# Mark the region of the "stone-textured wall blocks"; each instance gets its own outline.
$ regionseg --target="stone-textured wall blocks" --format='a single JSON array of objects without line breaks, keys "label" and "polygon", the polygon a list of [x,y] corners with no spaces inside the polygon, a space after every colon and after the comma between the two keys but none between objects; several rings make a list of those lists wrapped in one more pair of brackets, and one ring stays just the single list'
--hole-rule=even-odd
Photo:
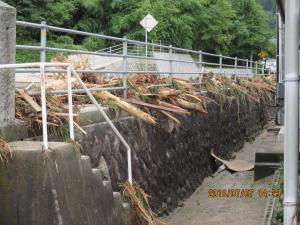
[{"label": "stone-textured wall blocks", "polygon": [[[172,121],[161,118],[157,126],[150,126],[131,117],[120,119],[114,123],[132,148],[133,179],[151,195],[151,205],[157,213],[162,214],[175,208],[179,202],[192,193],[205,177],[212,173],[215,165],[210,155],[212,148],[217,155],[223,158],[231,157],[232,153],[239,150],[246,141],[251,141],[262,129],[268,118],[267,111],[269,111],[264,104],[258,104],[251,102],[242,103],[235,101],[226,101],[219,105],[213,102],[207,103],[208,114],[193,112],[191,116],[181,118],[181,126],[172,125]],[[83,153],[90,156],[93,168],[99,167],[104,180],[110,180],[114,191],[120,191],[119,183],[127,181],[127,160],[126,151],[107,123],[96,123],[83,127],[89,133],[81,138]]]}]

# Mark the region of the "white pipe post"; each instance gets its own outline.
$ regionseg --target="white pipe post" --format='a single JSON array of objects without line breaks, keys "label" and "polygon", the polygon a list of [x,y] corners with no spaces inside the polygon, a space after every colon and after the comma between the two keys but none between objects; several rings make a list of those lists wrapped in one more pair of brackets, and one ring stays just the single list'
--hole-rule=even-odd
[{"label": "white pipe post", "polygon": [[127,96],[127,77],[128,73],[127,69],[128,70],[127,66],[128,54],[127,50],[128,50],[127,42],[127,38],[125,37],[124,36],[123,45],[123,85],[124,91],[123,96],[126,100]]},{"label": "white pipe post", "polygon": [[160,39],[160,54],[162,51],[162,46],[161,48],[162,43]]},{"label": "white pipe post", "polygon": [[202,52],[203,51],[199,50],[199,54],[198,59],[199,65],[198,69],[199,67],[199,73],[202,73],[202,67],[203,57]]},{"label": "white pipe post", "polygon": [[258,73],[258,62],[256,60],[255,65],[255,75],[259,74]]},{"label": "white pipe post", "polygon": [[98,110],[106,121],[110,126],[114,132],[120,140],[127,150],[127,154],[128,172],[128,180],[131,185],[132,185],[132,166],[131,153],[131,149],[130,147],[125,140],[113,123],[109,117],[107,115],[103,109],[99,104],[92,94],[75,70],[72,67],[72,72],[84,90]]},{"label": "white pipe post", "polygon": [[45,82],[46,78],[45,73],[45,66],[42,62],[42,64],[40,64],[40,83],[41,93],[42,111],[42,121],[43,139],[43,146],[45,150],[48,150],[48,141],[47,124],[47,118],[46,101],[46,93]]},{"label": "white pipe post", "polygon": [[246,76],[248,77],[249,64],[249,60],[247,58],[246,63]]},{"label": "white pipe post", "polygon": [[237,57],[233,58],[235,59],[235,65],[234,63],[235,69],[235,81],[237,77],[237,66],[238,60],[237,62]]},{"label": "white pipe post", "polygon": [[280,13],[276,13],[278,14],[278,45],[279,45],[278,47],[279,53],[278,51],[279,57],[278,63],[279,62],[278,68],[279,66],[278,77],[278,82],[282,82],[283,78],[282,74],[283,72],[283,67],[282,69],[283,63],[282,61],[283,59],[282,55],[283,53],[282,39],[283,35],[283,28],[282,19]]},{"label": "white pipe post", "polygon": [[128,175],[128,180],[131,185],[132,185],[133,181],[132,183],[132,165],[131,152],[131,148],[127,148],[127,159]]},{"label": "white pipe post", "polygon": [[291,225],[296,224],[297,218],[297,209],[298,167],[298,157],[299,145],[298,141],[299,135],[299,85],[299,15],[299,0],[285,0],[285,23],[286,27],[285,34],[285,47],[286,51],[285,58],[285,116],[284,114],[285,122],[284,149],[284,225]]},{"label": "white pipe post", "polygon": [[70,135],[70,139],[74,141],[74,129],[73,112],[73,107],[72,94],[72,90],[71,73],[71,68],[69,65],[67,68],[67,79],[68,97],[68,101],[69,119],[69,123]]},{"label": "white pipe post", "polygon": [[265,62],[264,61],[262,62],[261,75],[264,75],[265,66]]},{"label": "white pipe post", "polygon": [[152,39],[152,55],[150,54],[153,58],[154,55],[155,48],[154,45],[154,41]]},{"label": "white pipe post", "polygon": [[199,64],[198,69],[199,67],[199,82],[201,85],[203,77],[202,74],[202,70],[203,66],[202,68],[203,57],[202,52],[203,51],[199,50],[198,62]]},{"label": "white pipe post", "polygon": [[145,48],[145,52],[146,62],[145,71],[149,70],[148,69],[148,59],[147,61],[148,53],[148,45],[147,44],[148,40],[148,36],[147,32],[148,34],[147,27],[147,19],[146,17],[146,21],[145,28],[146,26],[145,31],[145,44],[146,42]]},{"label": "white pipe post", "polygon": [[219,57],[219,72],[221,76],[222,73],[222,54],[220,54]]},{"label": "white pipe post", "polygon": [[41,23],[42,28],[41,26],[40,41],[41,46],[40,55],[40,62],[44,63],[45,61],[46,63],[46,50],[47,34],[46,23],[47,22],[43,21]]},{"label": "white pipe post", "polygon": [[169,76],[172,80],[173,69],[172,66],[172,45],[169,45]]}]

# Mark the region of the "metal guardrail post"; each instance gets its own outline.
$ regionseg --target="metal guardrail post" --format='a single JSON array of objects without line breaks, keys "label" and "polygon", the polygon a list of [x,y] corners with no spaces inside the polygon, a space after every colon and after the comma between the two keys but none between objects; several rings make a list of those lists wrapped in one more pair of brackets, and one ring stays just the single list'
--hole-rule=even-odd
[{"label": "metal guardrail post", "polygon": [[173,71],[172,64],[172,45],[169,45],[169,76],[172,80]]},{"label": "metal guardrail post", "polygon": [[46,23],[47,22],[43,21],[41,23],[40,44],[41,44],[40,57],[40,62],[46,62],[46,48],[47,36],[47,32]]},{"label": "metal guardrail post", "polygon": [[222,60],[223,62],[222,58],[222,54],[220,54],[219,57],[219,73],[222,74]]},{"label": "metal guardrail post", "polygon": [[112,51],[112,47],[109,47],[109,52],[111,55]]},{"label": "metal guardrail post", "polygon": [[128,72],[127,67],[128,63],[127,62],[128,57],[127,56],[127,39],[128,38],[124,37],[123,42],[123,82],[124,92],[123,97],[126,98],[127,98],[127,78]]},{"label": "metal guardrail post", "polygon": [[73,107],[72,90],[72,83],[71,79],[72,75],[71,67],[70,64],[67,68],[67,79],[68,97],[68,105],[69,115],[70,133],[70,138],[71,140],[75,140],[74,133],[74,124],[73,111]]},{"label": "metal guardrail post", "polygon": [[255,65],[255,75],[259,74],[258,73],[258,62],[256,60]]},{"label": "metal guardrail post", "polygon": [[237,57],[235,57],[235,66],[234,64],[235,68],[235,76],[237,76]]},{"label": "metal guardrail post", "polygon": [[45,66],[42,62],[42,64],[40,64],[40,82],[41,94],[42,118],[42,123],[43,141],[43,146],[45,150],[48,150],[48,139],[47,122],[47,116],[46,99],[46,89],[45,85],[46,85],[45,79],[46,81],[45,70]]},{"label": "metal guardrail post", "polygon": [[160,54],[162,51],[162,46],[161,48],[162,43],[160,39]]},{"label": "metal guardrail post", "polygon": [[249,60],[247,58],[246,63],[246,76],[250,75],[248,74],[249,64]]},{"label": "metal guardrail post", "polygon": [[199,67],[198,65],[199,71],[200,75],[202,72],[202,67],[203,57],[202,52],[200,49],[199,51],[198,55],[199,53],[198,57]]},{"label": "metal guardrail post", "polygon": [[261,75],[264,75],[265,62],[263,62],[262,65],[261,71]]},{"label": "metal guardrail post", "polygon": [[153,57],[155,49],[154,47],[154,43],[152,39],[152,57]]}]

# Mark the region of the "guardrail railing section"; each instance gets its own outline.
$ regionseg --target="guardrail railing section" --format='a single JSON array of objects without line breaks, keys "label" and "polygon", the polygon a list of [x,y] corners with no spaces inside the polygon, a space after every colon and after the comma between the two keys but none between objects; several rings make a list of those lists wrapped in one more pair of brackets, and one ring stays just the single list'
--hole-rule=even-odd
[{"label": "guardrail railing section", "polygon": [[[26,49],[36,51],[40,51],[40,62],[46,62],[46,58],[47,52],[60,52],[72,54],[82,54],[96,57],[100,56],[108,58],[117,58],[122,60],[120,69],[116,69],[112,65],[111,69],[77,70],[78,73],[90,73],[113,74],[123,77],[123,83],[122,87],[109,87],[104,89],[109,90],[115,90],[116,88],[124,91],[124,97],[126,97],[127,87],[127,82],[126,78],[128,74],[135,73],[158,74],[171,77],[174,75],[191,75],[198,76],[204,73],[213,72],[225,75],[244,76],[250,76],[253,74],[264,74],[264,65],[256,61],[235,57],[231,57],[220,54],[215,54],[206,52],[174,47],[175,46],[154,42],[146,42],[127,39],[126,36],[122,38],[87,32],[63,28],[49,25],[42,21],[40,24],[21,21],[15,23],[20,26],[40,29],[40,46],[24,45],[17,45],[16,49]],[[89,51],[52,47],[47,46],[47,31],[63,33],[67,34],[78,35],[103,39],[112,43],[116,43],[115,45],[96,51]],[[190,64],[195,65],[198,69],[183,69]],[[24,70],[16,70],[17,73],[24,72]],[[33,71],[27,68],[27,72]],[[188,54],[192,57],[187,57]],[[57,70],[52,72],[59,72]]]},{"label": "guardrail railing section", "polygon": [[73,93],[71,79],[73,75],[82,87],[84,91],[109,125],[125,147],[127,151],[128,175],[128,180],[132,185],[132,176],[131,153],[131,148],[120,133],[92,94],[90,90],[81,79],[77,72],[73,68],[73,66],[69,63],[23,63],[19,64],[1,64],[0,69],[11,69],[22,68],[20,69],[29,68],[38,68],[40,72],[40,87],[42,111],[42,124],[43,142],[43,146],[44,150],[49,150],[48,139],[47,118],[46,95],[46,72],[45,68],[50,67],[61,67],[66,68],[67,74],[67,83],[68,103],[69,125],[69,131],[70,139],[74,141],[75,140],[74,127],[74,117],[73,110],[72,91]]}]

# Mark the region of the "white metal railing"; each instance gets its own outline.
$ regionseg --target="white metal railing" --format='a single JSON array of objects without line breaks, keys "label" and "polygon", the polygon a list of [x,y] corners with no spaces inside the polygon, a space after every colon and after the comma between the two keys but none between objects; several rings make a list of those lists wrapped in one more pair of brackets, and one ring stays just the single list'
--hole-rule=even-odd
[{"label": "white metal railing", "polygon": [[[250,76],[252,73],[257,74],[264,74],[264,67],[261,63],[247,59],[243,59],[236,57],[232,57],[219,54],[215,54],[202,51],[198,51],[175,47],[171,45],[166,45],[158,43],[145,42],[127,39],[126,37],[122,38],[87,32],[86,32],[47,25],[45,21],[40,24],[21,21],[17,21],[16,24],[20,26],[35,28],[40,29],[41,35],[40,46],[22,45],[17,45],[16,49],[26,49],[36,51],[40,51],[40,62],[46,62],[46,52],[49,51],[62,52],[74,54],[79,54],[94,55],[110,57],[118,57],[122,59],[123,68],[121,71],[103,70],[82,70],[76,72],[85,73],[102,73],[118,74],[123,76],[123,87],[107,87],[106,90],[122,89],[126,98],[127,93],[127,82],[126,78],[128,74],[133,73],[162,74],[168,75],[171,77],[175,74],[198,75],[202,73],[202,66],[212,66],[219,69],[220,73],[226,68],[231,68],[233,72],[226,75],[245,76]],[[120,42],[121,43],[114,46],[113,45],[111,50],[108,48],[97,51],[87,51],[62,48],[56,48],[47,46],[47,31],[61,32],[64,33],[99,38],[115,42],[113,43]],[[150,59],[152,61],[164,61],[168,62],[169,66],[167,71],[149,71],[147,65]],[[159,58],[147,55],[140,54],[146,46],[150,47],[154,50],[158,48],[162,52],[170,53],[169,54],[168,58]],[[190,64],[195,64],[198,68],[197,72],[186,71],[184,72],[176,72],[173,67],[175,62],[179,63]],[[136,70],[130,70],[128,66],[128,59],[140,59],[145,60],[145,70],[140,71]],[[194,55],[193,60],[182,60],[176,59],[172,56],[175,52]],[[214,61],[204,59],[208,57],[213,57]],[[46,73],[56,71],[58,70],[50,70],[46,69]],[[16,70],[16,73],[24,72],[24,70]],[[34,72],[34,70],[29,70],[28,68],[27,72]],[[138,47],[142,48],[140,51]]]},{"label": "white metal railing", "polygon": [[47,117],[46,96],[46,78],[45,67],[62,67],[66,68],[67,72],[67,83],[68,103],[69,119],[70,139],[75,141],[74,128],[73,113],[72,90],[72,85],[71,78],[73,74],[82,87],[85,92],[89,97],[91,101],[95,104],[98,110],[113,130],[116,135],[120,140],[125,147],[127,151],[128,176],[128,180],[132,185],[132,174],[131,149],[130,147],[103,109],[94,97],[91,92],[86,86],[78,74],[73,68],[73,66],[69,63],[22,63],[20,64],[0,64],[0,69],[33,68],[39,68],[40,72],[41,103],[42,105],[42,119],[43,141],[43,148],[48,151],[49,147],[48,142]]}]

